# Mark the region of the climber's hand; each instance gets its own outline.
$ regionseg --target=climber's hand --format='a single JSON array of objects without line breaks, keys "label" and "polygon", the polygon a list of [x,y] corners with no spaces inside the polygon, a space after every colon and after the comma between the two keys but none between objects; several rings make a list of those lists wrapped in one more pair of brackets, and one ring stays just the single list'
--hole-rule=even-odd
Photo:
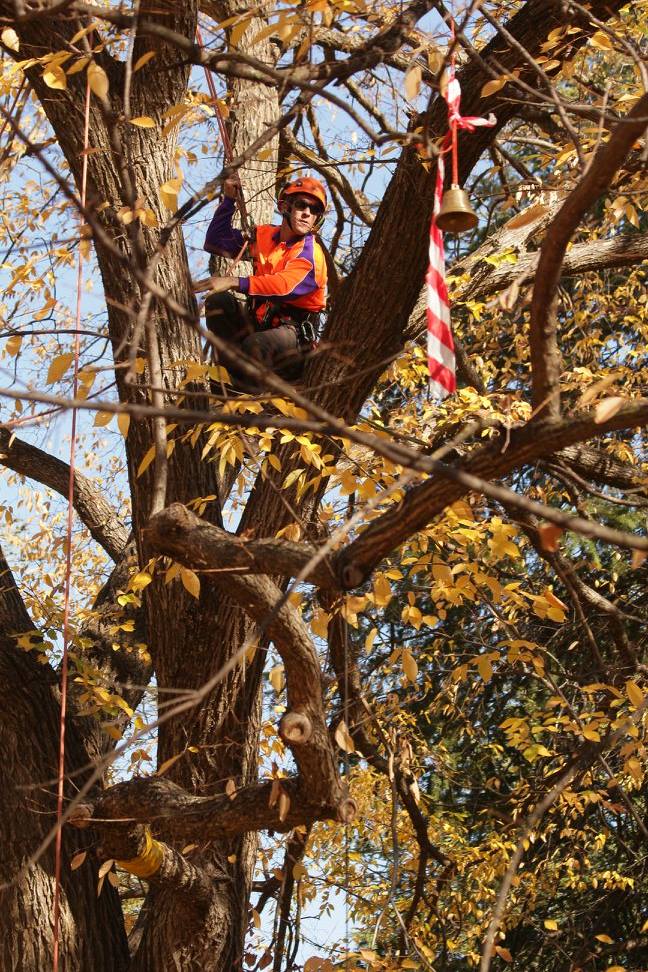
[{"label": "climber's hand", "polygon": [[202,280],[193,282],[193,289],[195,293],[207,291],[211,293],[222,293],[238,287],[240,278],[231,276],[222,277],[216,276],[212,276]]},{"label": "climber's hand", "polygon": [[225,178],[222,185],[223,193],[226,196],[233,199],[237,199],[240,197],[241,187],[240,179],[237,173]]}]

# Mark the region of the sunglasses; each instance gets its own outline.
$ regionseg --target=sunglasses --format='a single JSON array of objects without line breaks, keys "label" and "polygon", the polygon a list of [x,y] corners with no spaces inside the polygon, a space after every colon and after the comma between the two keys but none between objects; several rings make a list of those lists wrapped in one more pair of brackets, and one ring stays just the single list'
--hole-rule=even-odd
[{"label": "sunglasses", "polygon": [[316,216],[322,216],[324,211],[320,204],[314,203],[307,199],[297,198],[291,201],[292,207],[301,211],[307,211]]}]

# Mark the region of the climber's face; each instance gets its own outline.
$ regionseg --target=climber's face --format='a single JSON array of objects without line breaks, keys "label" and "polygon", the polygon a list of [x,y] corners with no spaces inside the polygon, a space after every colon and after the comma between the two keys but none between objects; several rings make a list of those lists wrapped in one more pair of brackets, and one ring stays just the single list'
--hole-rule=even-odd
[{"label": "climber's face", "polygon": [[323,214],[322,204],[314,197],[306,195],[290,195],[285,202],[284,214],[288,217],[293,232],[299,235],[305,235],[311,232]]}]

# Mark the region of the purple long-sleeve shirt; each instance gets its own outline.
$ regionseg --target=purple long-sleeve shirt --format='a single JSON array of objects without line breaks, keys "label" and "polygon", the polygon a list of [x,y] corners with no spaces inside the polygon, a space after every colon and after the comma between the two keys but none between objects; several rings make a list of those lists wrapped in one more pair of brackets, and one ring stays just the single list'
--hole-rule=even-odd
[{"label": "purple long-sleeve shirt", "polygon": [[[248,277],[239,277],[238,290],[251,296],[263,298],[272,298],[309,310],[319,311],[324,307],[326,299],[326,267],[323,252],[313,235],[297,236],[285,242],[281,242],[279,226],[263,225],[258,227],[252,250],[255,273]],[[234,200],[225,196],[216,210],[206,234],[205,247],[207,251],[231,258],[236,257],[243,247],[244,239],[243,233],[232,226],[232,219],[235,209]]]}]

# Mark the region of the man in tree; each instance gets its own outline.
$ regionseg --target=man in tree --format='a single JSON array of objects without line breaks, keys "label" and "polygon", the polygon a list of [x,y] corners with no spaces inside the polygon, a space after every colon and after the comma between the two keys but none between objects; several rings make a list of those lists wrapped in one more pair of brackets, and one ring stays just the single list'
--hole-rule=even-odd
[{"label": "man in tree", "polygon": [[[323,220],[327,202],[326,191],[319,180],[305,177],[290,182],[279,195],[279,210],[283,218],[280,226],[264,225],[257,227],[250,249],[254,265],[254,275],[245,277],[216,276],[196,285],[196,289],[209,288],[211,292],[206,303],[206,318],[208,329],[288,380],[294,380],[301,376],[306,354],[312,349],[319,314],[325,305],[327,272],[324,253],[314,234]],[[215,213],[207,232],[205,249],[217,255],[235,258],[244,245],[244,235],[231,224],[240,187],[239,179],[231,177],[224,182],[224,196]],[[225,360],[238,388],[255,389],[257,385],[240,374],[234,354]],[[232,290],[247,296],[245,304],[232,294]]]}]

